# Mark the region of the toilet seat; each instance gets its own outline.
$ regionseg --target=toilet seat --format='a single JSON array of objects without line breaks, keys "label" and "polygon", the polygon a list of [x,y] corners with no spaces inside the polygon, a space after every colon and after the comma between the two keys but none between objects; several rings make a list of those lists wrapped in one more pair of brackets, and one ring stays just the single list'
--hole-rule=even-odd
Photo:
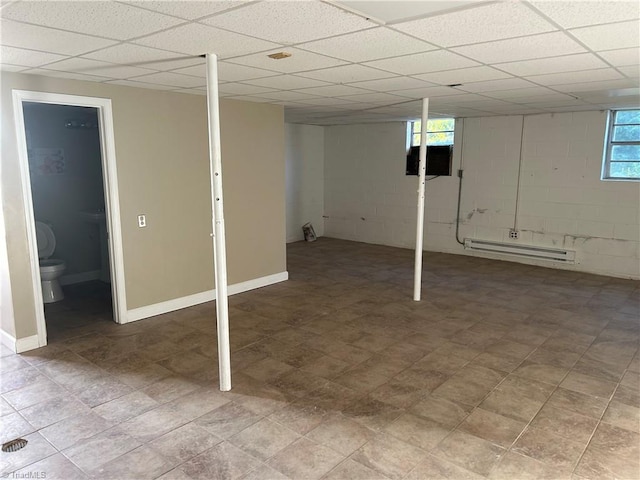
[{"label": "toilet seat", "polygon": [[41,273],[50,273],[58,271],[62,268],[66,267],[65,261],[58,259],[41,259],[39,263]]},{"label": "toilet seat", "polygon": [[38,255],[39,259],[48,259],[54,253],[56,246],[56,241],[55,236],[51,228],[48,224],[36,220],[35,224],[37,245],[38,249]]}]

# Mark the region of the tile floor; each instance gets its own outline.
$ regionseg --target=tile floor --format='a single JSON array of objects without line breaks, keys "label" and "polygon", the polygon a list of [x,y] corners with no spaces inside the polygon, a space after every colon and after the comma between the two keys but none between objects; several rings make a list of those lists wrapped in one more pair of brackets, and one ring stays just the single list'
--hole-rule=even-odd
[{"label": "tile floor", "polygon": [[411,301],[413,255],[412,251],[322,238],[314,244],[298,243],[288,246],[290,281],[230,298],[233,391],[221,394],[217,388],[215,309],[211,303],[122,326],[111,323],[108,299],[96,287],[90,300],[70,300],[48,311],[50,345],[19,356],[3,351],[1,392],[2,442],[21,435],[30,443],[20,452],[0,454],[1,475],[46,473],[49,479],[354,479],[636,479],[640,477],[640,357],[638,353],[640,288],[637,282],[453,255],[426,254],[423,302]]}]

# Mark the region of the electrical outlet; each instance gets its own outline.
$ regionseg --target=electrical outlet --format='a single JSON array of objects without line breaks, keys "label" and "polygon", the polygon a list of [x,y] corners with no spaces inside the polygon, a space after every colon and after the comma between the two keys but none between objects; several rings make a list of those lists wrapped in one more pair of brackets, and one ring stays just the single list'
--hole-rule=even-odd
[{"label": "electrical outlet", "polygon": [[510,229],[509,234],[509,238],[512,239],[519,239],[519,231],[514,229]]},{"label": "electrical outlet", "polygon": [[141,229],[142,228],[146,227],[146,215],[142,214],[140,216],[139,214],[137,218],[138,220],[138,225]]}]

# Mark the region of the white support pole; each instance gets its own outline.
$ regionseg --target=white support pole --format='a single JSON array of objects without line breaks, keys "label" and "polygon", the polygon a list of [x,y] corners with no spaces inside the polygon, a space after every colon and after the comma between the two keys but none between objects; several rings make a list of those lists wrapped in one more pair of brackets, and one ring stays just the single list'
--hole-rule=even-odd
[{"label": "white support pole", "polygon": [[416,242],[414,276],[414,292],[413,297],[414,301],[420,301],[421,297],[422,275],[423,242],[424,226],[424,210],[425,188],[426,158],[426,150],[427,128],[429,98],[423,98],[422,108],[421,131],[421,137],[419,155],[419,182],[418,187],[417,216]]},{"label": "white support pole", "polygon": [[224,216],[223,207],[222,173],[221,157],[218,88],[217,55],[213,54],[206,54],[207,76],[207,93],[210,163],[210,177],[213,213],[212,217],[215,272],[216,306],[218,343],[219,379],[220,391],[231,391],[231,376],[229,331],[227,277]]}]

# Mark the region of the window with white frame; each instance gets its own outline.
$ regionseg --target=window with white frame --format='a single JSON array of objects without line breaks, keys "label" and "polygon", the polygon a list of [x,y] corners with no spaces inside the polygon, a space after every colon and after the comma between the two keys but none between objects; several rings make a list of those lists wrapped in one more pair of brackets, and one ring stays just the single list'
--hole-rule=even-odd
[{"label": "window with white frame", "polygon": [[[455,118],[443,118],[441,119],[431,119],[427,121],[427,146],[434,145],[453,145],[454,141]],[[422,127],[421,120],[410,122],[410,146],[419,146]]]},{"label": "window with white frame", "polygon": [[620,180],[640,180],[640,110],[620,110],[610,111],[609,116],[605,145],[602,178]]}]

